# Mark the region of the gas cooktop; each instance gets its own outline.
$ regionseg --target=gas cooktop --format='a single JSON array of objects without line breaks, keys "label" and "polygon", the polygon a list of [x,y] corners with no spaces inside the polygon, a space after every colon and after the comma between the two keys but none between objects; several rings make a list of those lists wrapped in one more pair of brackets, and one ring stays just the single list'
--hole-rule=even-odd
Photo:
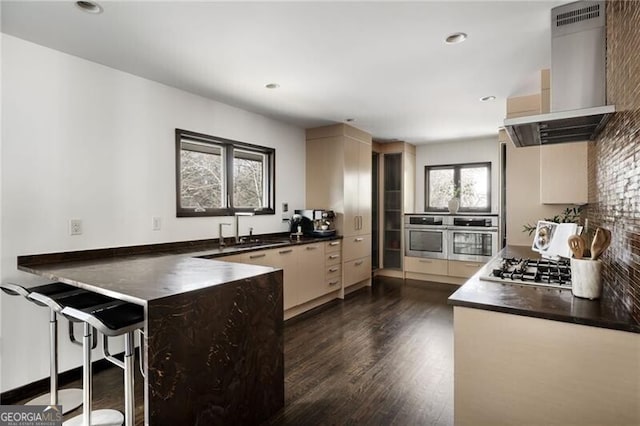
[{"label": "gas cooktop", "polygon": [[487,265],[485,274],[480,276],[480,279],[489,281],[522,284],[556,288],[565,289],[571,289],[571,274],[570,263],[568,259],[553,260],[541,259],[503,258],[498,258]]}]

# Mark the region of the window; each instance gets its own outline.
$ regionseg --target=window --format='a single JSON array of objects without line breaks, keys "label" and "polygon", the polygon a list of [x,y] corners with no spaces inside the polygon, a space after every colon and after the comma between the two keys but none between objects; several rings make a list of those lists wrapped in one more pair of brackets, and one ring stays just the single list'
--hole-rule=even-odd
[{"label": "window", "polygon": [[231,215],[237,212],[250,211],[259,214],[274,214],[275,196],[274,184],[275,168],[275,150],[273,149],[182,130],[176,129],[176,169],[177,216],[210,216]]},{"label": "window", "polygon": [[491,162],[485,163],[474,163],[425,167],[425,211],[445,211],[448,207],[448,201],[456,195],[460,198],[460,211],[475,212],[491,212]]}]

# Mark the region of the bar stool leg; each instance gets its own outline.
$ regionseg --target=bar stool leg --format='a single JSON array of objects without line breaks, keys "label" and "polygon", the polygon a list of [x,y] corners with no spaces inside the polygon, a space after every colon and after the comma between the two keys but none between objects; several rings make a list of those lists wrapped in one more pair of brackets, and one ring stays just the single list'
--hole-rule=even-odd
[{"label": "bar stool leg", "polygon": [[92,372],[91,351],[93,338],[92,337],[93,330],[91,324],[84,322],[83,345],[83,413],[65,422],[64,425],[71,426],[92,426],[96,425],[105,426],[121,426],[125,420],[122,413],[116,410],[107,409],[92,411]]},{"label": "bar stool leg", "polygon": [[57,321],[57,314],[52,308],[50,311],[50,319],[49,323],[50,329],[50,393],[39,396],[29,401],[26,405],[56,405],[60,404],[64,415],[76,409],[82,405],[82,389],[70,389],[58,390],[58,344]]},{"label": "bar stool leg", "polygon": [[125,347],[124,370],[125,406],[125,422],[126,426],[135,426],[135,409],[134,386],[135,362],[135,354],[134,333],[130,332],[125,335]]}]

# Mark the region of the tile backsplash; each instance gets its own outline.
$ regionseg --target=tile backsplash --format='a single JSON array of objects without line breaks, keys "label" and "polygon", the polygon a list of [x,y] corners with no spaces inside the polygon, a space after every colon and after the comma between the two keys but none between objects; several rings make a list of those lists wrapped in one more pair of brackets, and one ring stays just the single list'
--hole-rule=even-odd
[{"label": "tile backsplash", "polygon": [[589,144],[589,201],[587,212],[591,227],[602,226],[612,231],[612,244],[603,256],[605,291],[616,295],[631,311],[633,316],[640,322],[640,48],[640,2],[630,1],[607,1],[607,94],[608,104],[615,104],[618,112],[613,116],[594,144]]}]

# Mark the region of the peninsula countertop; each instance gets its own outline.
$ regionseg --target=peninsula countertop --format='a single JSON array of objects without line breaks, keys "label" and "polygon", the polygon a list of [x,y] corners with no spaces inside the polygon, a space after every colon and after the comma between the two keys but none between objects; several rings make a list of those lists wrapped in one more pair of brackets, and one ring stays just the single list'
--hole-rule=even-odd
[{"label": "peninsula countertop", "polygon": [[271,267],[225,262],[216,258],[238,253],[293,245],[313,243],[320,240],[311,238],[296,240],[272,237],[263,244],[248,244],[218,248],[216,240],[206,240],[139,246],[22,256],[18,257],[18,269],[38,275],[53,281],[62,282],[122,300],[143,305],[156,300],[248,278],[276,270]]},{"label": "peninsula countertop", "polygon": [[[596,300],[591,300],[574,297],[570,290],[541,287],[523,284],[502,283],[482,280],[479,277],[486,273],[485,266],[473,276],[454,293],[449,297],[449,304],[456,306],[467,307],[492,311],[585,325],[631,332],[640,333],[640,322],[635,319],[621,301],[607,292],[605,285],[602,297]],[[538,258],[539,254],[524,246],[508,246],[496,255],[500,257],[525,257]]]}]

